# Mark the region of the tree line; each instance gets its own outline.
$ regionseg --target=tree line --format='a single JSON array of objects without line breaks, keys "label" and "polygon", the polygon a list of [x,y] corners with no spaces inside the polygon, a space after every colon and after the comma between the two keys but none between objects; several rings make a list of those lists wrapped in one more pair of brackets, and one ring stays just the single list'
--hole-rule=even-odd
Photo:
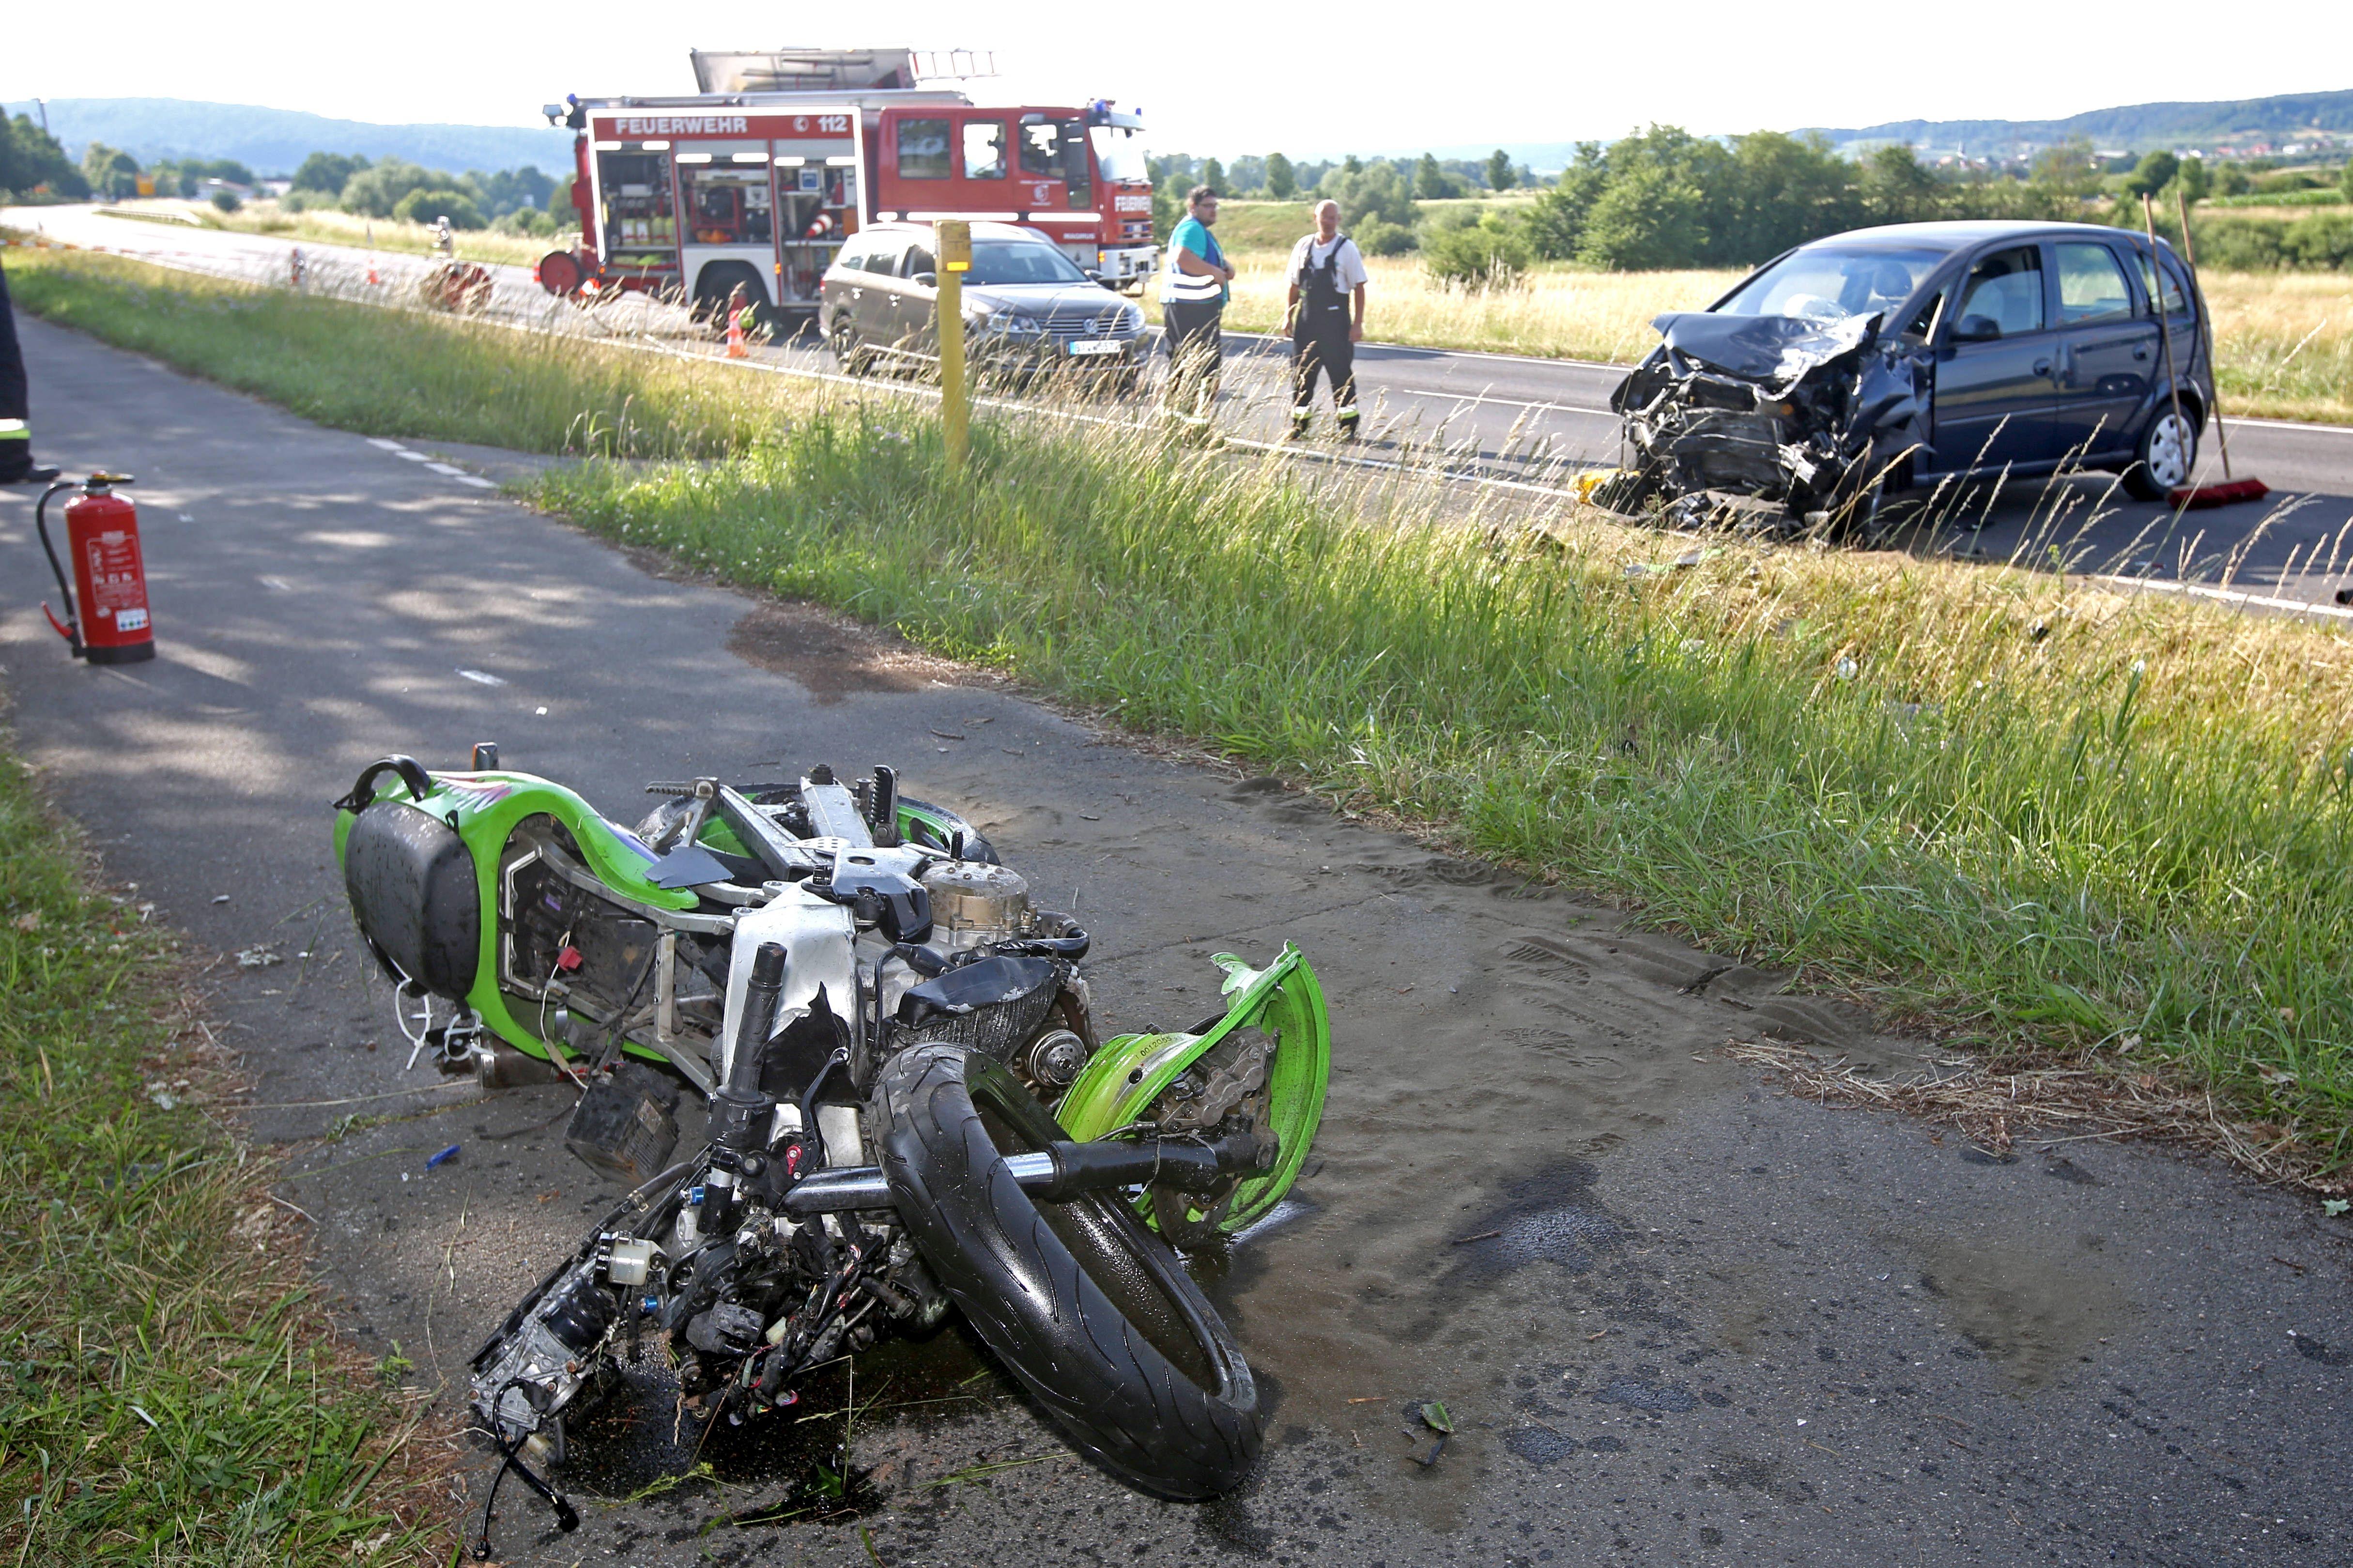
[{"label": "tree line", "polygon": [[[448,173],[392,157],[375,163],[364,156],[313,152],[298,167],[280,205],[282,211],[338,210],[366,217],[429,223],[445,215],[455,227],[551,237],[574,226],[570,175],[558,180],[530,165],[506,171]],[[142,164],[130,153],[97,142],[89,142],[79,163],[69,157],[59,141],[25,114],[0,119],[0,198],[43,195],[71,199],[127,199],[139,195],[143,177],[154,196],[195,198],[214,181],[215,203],[233,212],[242,199],[222,185],[251,189],[260,183],[249,166],[231,159],[170,158]]]},{"label": "tree line", "polygon": [[[1197,179],[1233,195],[1335,199],[1345,226],[1368,255],[1419,251],[1440,280],[1472,286],[1513,282],[1536,260],[1569,261],[1608,270],[1751,267],[1809,240],[1875,225],[1971,217],[2084,221],[2140,226],[2144,191],[2166,209],[2249,190],[2288,177],[2158,152],[2135,159],[2105,160],[2083,138],[2043,150],[2021,165],[1927,165],[1909,145],[1889,144],[1849,159],[1820,137],[1765,132],[1720,139],[1658,124],[1613,142],[1582,142],[1559,176],[1540,182],[1499,151],[1482,164],[1354,158],[1302,168],[1276,153],[1221,169],[1216,160],[1166,159],[1155,171],[1158,205],[1170,208]],[[2341,267],[2353,263],[2353,215],[2322,210],[2302,219],[2209,217],[2196,227],[2201,260],[2231,268]],[[1424,213],[1422,202],[1541,184],[1531,198],[1474,209]],[[2353,163],[2337,176],[2353,202]]]},{"label": "tree line", "polygon": [[530,165],[506,171],[451,174],[394,157],[373,163],[364,157],[314,152],[295,170],[291,189],[280,202],[281,210],[333,209],[368,217],[428,223],[446,216],[454,228],[549,237],[573,226],[572,176],[556,179]]}]

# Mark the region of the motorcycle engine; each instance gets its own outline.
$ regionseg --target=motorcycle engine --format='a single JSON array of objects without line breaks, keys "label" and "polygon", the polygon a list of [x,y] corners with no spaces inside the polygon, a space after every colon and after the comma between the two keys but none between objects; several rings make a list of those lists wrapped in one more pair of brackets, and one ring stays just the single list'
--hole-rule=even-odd
[{"label": "motorcycle engine", "polygon": [[933,945],[955,952],[1024,933],[1029,923],[1031,909],[1028,879],[1008,867],[974,861],[946,861],[936,865],[923,874],[922,883],[929,896],[934,918]]}]

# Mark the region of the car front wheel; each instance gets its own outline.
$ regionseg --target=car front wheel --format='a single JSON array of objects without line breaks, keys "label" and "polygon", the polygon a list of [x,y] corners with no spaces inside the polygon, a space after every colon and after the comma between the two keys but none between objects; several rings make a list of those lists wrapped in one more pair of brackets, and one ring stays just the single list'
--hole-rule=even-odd
[{"label": "car front wheel", "polygon": [[2187,414],[2168,406],[2147,424],[2139,440],[2134,463],[2124,474],[2124,487],[2136,500],[2162,502],[2176,489],[2187,483],[2195,468],[2200,433],[2196,422]]},{"label": "car front wheel", "polygon": [[855,331],[847,317],[836,319],[828,336],[828,346],[839,370],[845,374],[862,375],[869,374],[871,365],[871,357],[860,345]]}]

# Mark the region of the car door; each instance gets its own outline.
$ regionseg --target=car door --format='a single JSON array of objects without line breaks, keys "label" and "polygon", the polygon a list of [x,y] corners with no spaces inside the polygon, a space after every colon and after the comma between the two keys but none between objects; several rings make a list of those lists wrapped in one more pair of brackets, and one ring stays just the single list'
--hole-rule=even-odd
[{"label": "car door", "polygon": [[2139,310],[2123,258],[2106,242],[2095,240],[2058,240],[2054,245],[2059,317],[2055,434],[2062,455],[2087,461],[2130,449],[2136,433],[2135,418],[2156,382],[2159,347],[2156,321]]},{"label": "car door", "polygon": [[885,350],[896,349],[899,340],[897,295],[901,286],[897,277],[900,260],[908,247],[908,241],[894,237],[880,240],[866,258],[867,273],[859,307],[860,331],[869,342]]},{"label": "car door", "polygon": [[1962,282],[1957,304],[1938,331],[1935,385],[1934,447],[1938,471],[2024,467],[2052,462],[2056,457],[2054,369],[2057,342],[2050,325],[2044,249],[2036,243],[2001,247],[1977,258]]},{"label": "car door", "polygon": [[910,352],[932,358],[937,354],[936,306],[936,262],[930,246],[919,241],[909,248],[901,259],[902,277],[894,300],[896,338]]},{"label": "car door", "polygon": [[858,316],[862,304],[864,279],[864,239],[855,237],[847,241],[821,279],[818,289],[823,306],[823,330],[830,334],[842,326],[853,339],[858,335]]}]

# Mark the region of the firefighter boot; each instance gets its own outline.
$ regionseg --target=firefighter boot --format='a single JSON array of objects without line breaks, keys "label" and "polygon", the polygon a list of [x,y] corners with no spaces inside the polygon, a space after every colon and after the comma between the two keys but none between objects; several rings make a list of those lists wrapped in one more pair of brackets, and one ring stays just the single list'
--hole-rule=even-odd
[{"label": "firefighter boot", "polygon": [[1355,443],[1358,438],[1359,410],[1353,406],[1347,406],[1337,411],[1336,417],[1339,439],[1345,443]]},{"label": "firefighter boot", "polygon": [[59,469],[37,465],[32,460],[28,427],[24,420],[0,418],[0,484],[46,483],[58,478]]},{"label": "firefighter boot", "polygon": [[1291,442],[1303,441],[1309,436],[1313,415],[1305,409],[1294,409],[1292,414],[1290,426],[1285,439]]}]

